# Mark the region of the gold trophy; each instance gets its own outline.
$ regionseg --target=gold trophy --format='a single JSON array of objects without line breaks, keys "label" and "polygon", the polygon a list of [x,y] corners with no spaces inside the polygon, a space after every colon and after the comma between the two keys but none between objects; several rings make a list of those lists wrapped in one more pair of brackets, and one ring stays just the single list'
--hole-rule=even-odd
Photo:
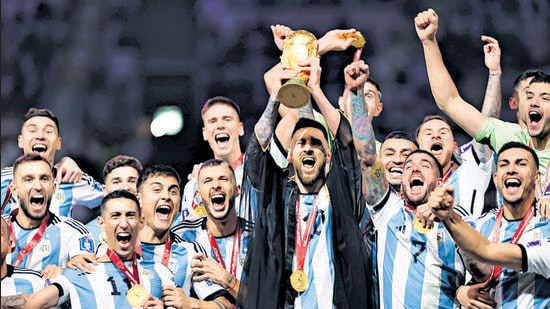
[{"label": "gold trophy", "polygon": [[[305,30],[297,30],[285,38],[282,54],[280,58],[282,64],[291,69],[299,69],[298,64],[312,56],[317,56],[318,52],[318,45],[316,37],[311,33]],[[310,102],[310,93],[306,85],[309,79],[309,75],[302,72],[295,77],[285,82],[281,87],[278,93],[278,100],[284,105],[290,108],[299,108],[304,106]]]}]

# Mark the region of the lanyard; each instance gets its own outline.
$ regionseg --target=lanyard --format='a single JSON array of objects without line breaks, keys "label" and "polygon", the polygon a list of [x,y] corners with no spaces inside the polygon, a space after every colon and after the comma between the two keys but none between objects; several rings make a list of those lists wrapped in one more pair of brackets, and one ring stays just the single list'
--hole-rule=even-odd
[{"label": "lanyard", "polygon": [[310,212],[309,217],[306,223],[305,231],[302,235],[302,231],[300,223],[301,219],[300,212],[301,201],[301,197],[298,199],[296,209],[296,217],[298,223],[296,227],[296,233],[295,248],[297,263],[297,269],[302,270],[304,269],[305,258],[313,227],[317,214],[316,207],[320,193],[322,192],[319,192],[314,201]]},{"label": "lanyard", "polygon": [[137,261],[135,254],[133,255],[132,264],[133,271],[131,272],[121,259],[109,248],[108,248],[106,252],[107,256],[110,258],[113,263],[125,276],[132,284],[133,285],[139,285],[140,281],[138,272]]},{"label": "lanyard", "polygon": [[442,183],[445,184],[449,179],[453,171],[453,167],[451,162],[451,166],[447,172],[445,172],[442,178]]},{"label": "lanyard", "polygon": [[[229,270],[232,275],[236,277],[238,256],[240,249],[240,240],[242,232],[237,222],[237,226],[234,235],[232,251],[230,265],[230,270]],[[222,265],[227,270],[225,263],[218,245],[215,238],[209,230],[207,230],[208,237],[213,254],[217,262]]]},{"label": "lanyard", "polygon": [[161,262],[164,266],[168,267],[169,262],[170,258],[172,241],[171,233],[169,231],[168,238],[165,243],[165,246],[162,258],[162,262]]},{"label": "lanyard", "polygon": [[[532,205],[522,220],[520,224],[510,241],[511,244],[517,244],[522,235],[524,231],[527,227],[534,215],[534,208]],[[503,209],[501,208],[498,213],[494,224],[493,231],[492,242],[499,242],[500,234],[500,230],[502,221],[503,213]],[[492,279],[493,282],[499,277],[502,271],[503,266],[498,266],[493,268]]]},{"label": "lanyard", "polygon": [[244,158],[244,153],[241,153],[241,154],[237,160],[236,160],[230,164],[233,169],[234,170],[235,170],[241,165],[242,165]]},{"label": "lanyard", "polygon": [[[41,223],[36,233],[30,241],[19,253],[12,265],[16,266],[20,265],[25,255],[32,251],[33,249],[41,239],[45,232],[50,216],[48,212],[44,218],[43,218]],[[13,231],[12,221],[11,219],[7,221],[11,239],[16,244],[16,239],[15,235]],[[14,219],[18,212],[18,209],[14,209],[10,215]]]}]

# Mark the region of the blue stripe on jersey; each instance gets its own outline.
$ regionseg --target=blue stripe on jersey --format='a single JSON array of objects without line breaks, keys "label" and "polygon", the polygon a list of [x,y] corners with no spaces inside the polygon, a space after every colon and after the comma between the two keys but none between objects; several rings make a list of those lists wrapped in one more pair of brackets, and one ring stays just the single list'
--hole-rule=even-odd
[{"label": "blue stripe on jersey", "polygon": [[68,217],[70,214],[71,208],[73,201],[73,190],[74,184],[72,183],[60,183],[62,184],[58,184],[58,191],[62,192],[64,198],[60,204],[59,205],[59,215]]},{"label": "blue stripe on jersey", "polygon": [[[168,267],[174,275],[174,281],[178,287],[185,287],[185,282],[191,280],[188,278],[188,268],[190,268],[189,261],[190,261],[189,252],[186,247],[174,241],[172,245],[169,263]],[[148,244],[142,242],[142,257],[144,261],[154,261],[158,263],[161,263],[164,252],[165,244]]]},{"label": "blue stripe on jersey", "polygon": [[[44,269],[47,265],[51,264],[58,265],[60,260],[61,248],[61,235],[60,231],[59,226],[56,225],[52,226],[48,226],[46,232],[43,237],[46,241],[50,242],[43,245],[49,245],[50,249],[49,254],[42,259],[42,269]],[[42,241],[32,250],[39,250],[41,245]]]},{"label": "blue stripe on jersey", "polygon": [[[493,291],[495,301],[504,308],[544,308],[549,306],[550,302],[550,280],[539,274],[518,272],[507,268],[503,268],[499,280],[499,284]],[[543,239],[550,236],[550,221],[541,221],[540,217],[535,216],[518,242],[525,244],[531,241],[535,241]],[[497,210],[494,210],[486,215],[479,218],[477,222],[477,229],[483,234],[491,239],[491,236],[496,217]],[[514,234],[521,223],[521,220],[512,221],[508,221],[503,218],[500,233],[500,243],[509,243]]]}]

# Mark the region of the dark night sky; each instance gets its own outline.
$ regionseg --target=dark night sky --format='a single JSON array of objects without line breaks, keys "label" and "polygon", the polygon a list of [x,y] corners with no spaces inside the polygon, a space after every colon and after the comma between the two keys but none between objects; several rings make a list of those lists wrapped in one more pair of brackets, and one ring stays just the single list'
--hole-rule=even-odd
[{"label": "dark night sky", "polygon": [[[36,106],[51,108],[60,118],[64,149],[56,156],[71,155],[77,159],[90,174],[96,174],[106,160],[119,153],[134,155],[144,163],[166,163],[174,165],[185,176],[194,164],[211,156],[207,145],[201,138],[200,108],[206,99],[215,95],[228,95],[241,105],[247,135],[242,140],[243,146],[267,99],[262,74],[277,61],[280,53],[273,44],[269,25],[280,23],[295,29],[307,29],[319,37],[331,29],[356,28],[364,34],[367,40],[362,59],[369,63],[372,75],[381,85],[385,106],[382,115],[373,122],[379,137],[394,129],[404,129],[412,133],[425,114],[438,112],[430,93],[420,44],[414,31],[413,18],[420,11],[432,6],[441,17],[438,38],[451,73],[463,97],[480,108],[487,79],[480,36],[486,34],[499,39],[502,50],[503,119],[514,120],[515,115],[508,108],[507,101],[515,77],[526,68],[538,68],[550,73],[550,3],[546,0],[485,1],[473,0],[445,1],[368,1],[364,0],[254,1],[206,0],[197,1],[155,0],[34,1],[3,0],[1,4],[2,110],[2,166],[10,165],[21,152],[16,143],[22,117],[29,107]],[[184,130],[177,136],[154,138],[150,135],[148,126],[155,108],[163,105],[176,105],[183,109],[185,119]],[[352,60],[353,50],[332,52],[322,57],[324,90],[334,103],[343,88],[342,69]],[[468,139],[458,129],[457,139],[463,143]]]}]

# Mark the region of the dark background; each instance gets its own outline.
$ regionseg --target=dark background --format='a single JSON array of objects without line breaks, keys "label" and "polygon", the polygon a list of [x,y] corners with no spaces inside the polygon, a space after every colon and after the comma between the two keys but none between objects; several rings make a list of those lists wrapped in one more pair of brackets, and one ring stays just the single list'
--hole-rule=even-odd
[{"label": "dark background", "polygon": [[[201,135],[200,107],[208,97],[226,95],[240,104],[246,135],[241,141],[244,146],[267,100],[267,94],[263,82],[263,73],[279,60],[280,53],[274,45],[269,25],[280,23],[295,29],[307,29],[319,37],[331,29],[357,28],[368,39],[362,57],[370,66],[372,76],[380,82],[385,110],[374,122],[377,135],[381,137],[393,129],[403,129],[412,133],[425,114],[438,112],[430,92],[420,43],[414,30],[413,19],[418,12],[433,6],[441,18],[438,38],[450,71],[463,97],[477,107],[481,107],[488,73],[483,62],[481,35],[486,34],[499,39],[502,50],[503,119],[516,121],[507,104],[514,78],[525,69],[538,68],[550,73],[550,0],[460,1],[273,0],[246,1],[216,0],[189,1],[173,0],[105,0],[71,1],[1,0],[1,128],[2,166],[10,165],[21,152],[16,142],[23,116],[29,107],[48,107],[59,116],[63,146],[56,159],[70,155],[90,174],[101,180],[100,171],[107,159],[121,153],[135,156],[145,164],[166,163],[175,166],[184,177],[191,171],[192,165],[213,156]],[[343,69],[353,58],[353,48],[344,52],[332,52],[322,57],[324,89],[333,103],[343,89]],[[183,109],[185,121],[183,130],[178,135],[153,138],[148,127],[154,112],[161,105],[177,105]],[[469,139],[456,127],[456,138],[462,144]]]}]

